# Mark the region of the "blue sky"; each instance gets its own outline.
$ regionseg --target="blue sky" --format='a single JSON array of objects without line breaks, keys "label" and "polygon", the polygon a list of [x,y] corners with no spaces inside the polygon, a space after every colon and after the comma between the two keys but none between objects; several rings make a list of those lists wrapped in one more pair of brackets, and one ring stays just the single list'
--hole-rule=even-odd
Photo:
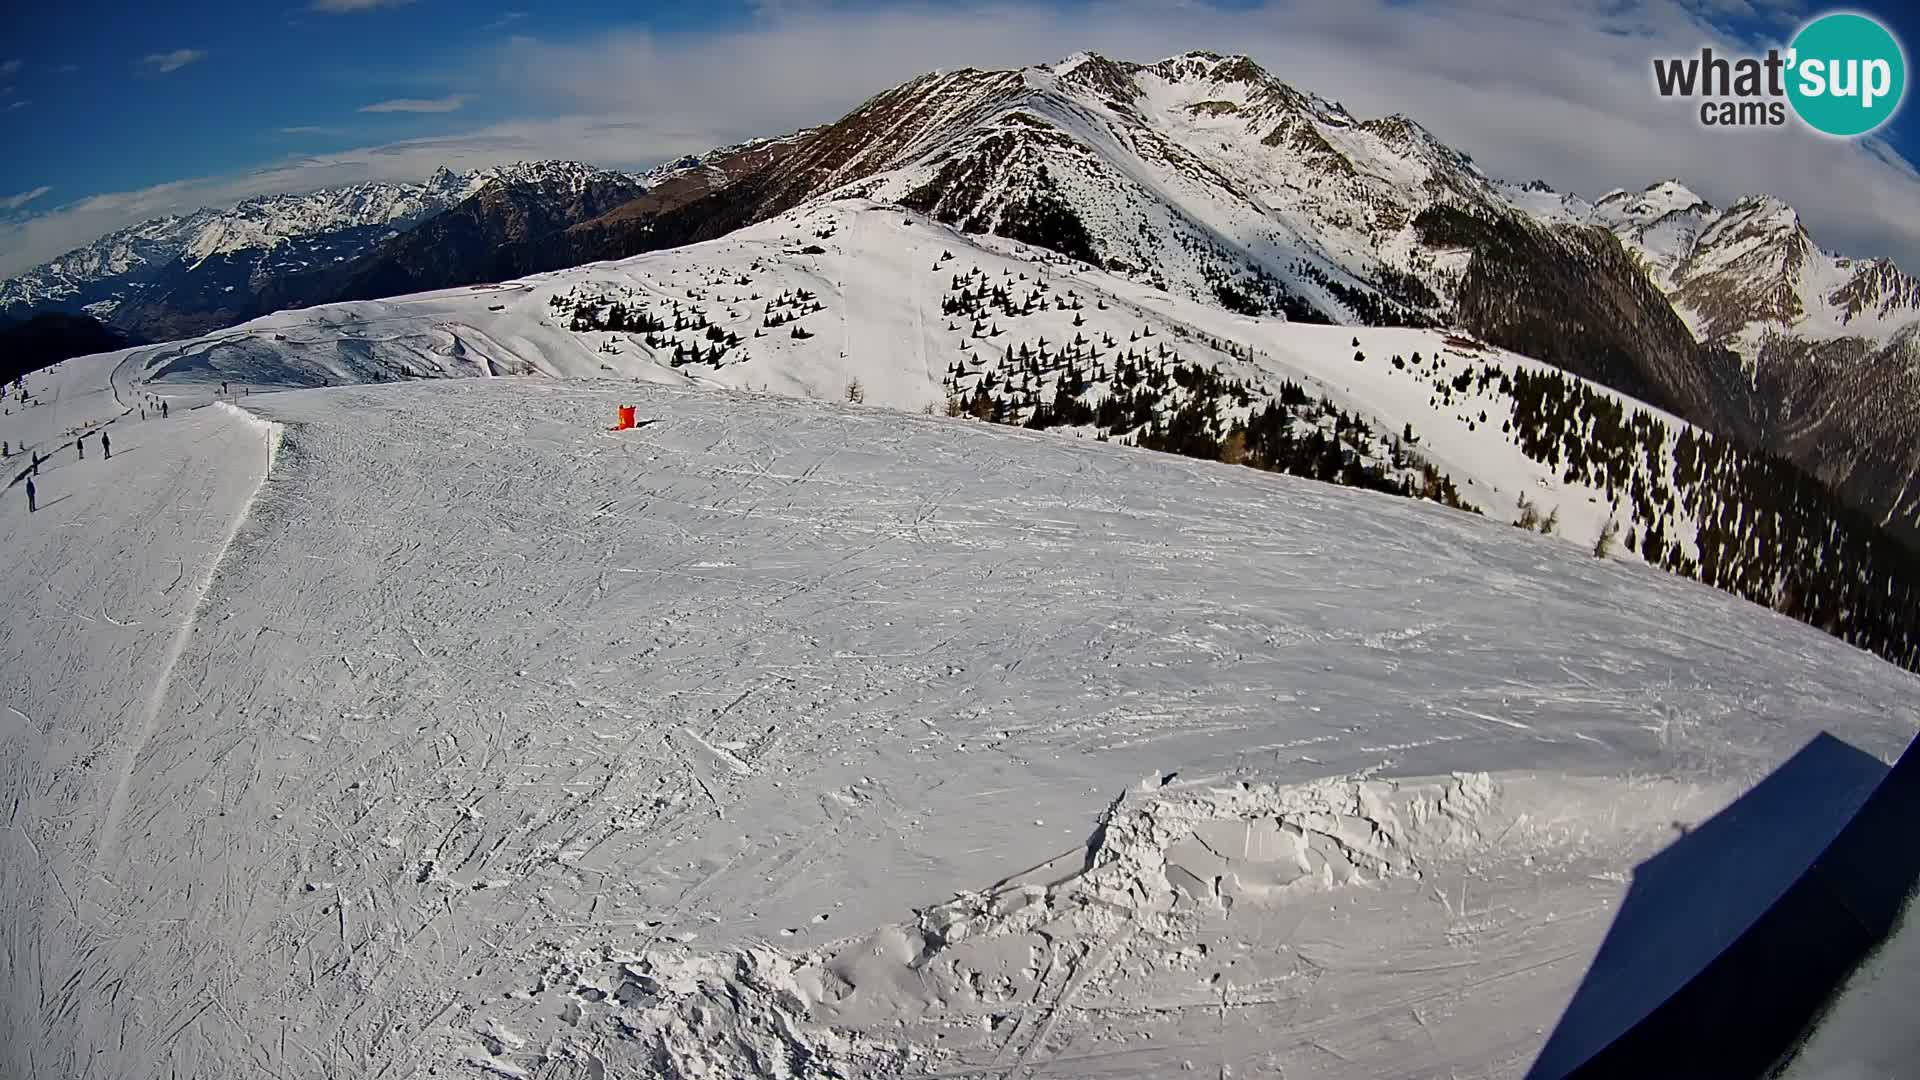
[{"label": "blue sky", "polygon": [[[929,68],[1040,63],[1085,48],[1145,61],[1193,47],[1247,53],[1290,82],[1340,100],[1363,115],[1406,111],[1493,171],[1591,194],[1675,174],[1716,202],[1761,189],[1793,201],[1824,245],[1862,254],[1890,254],[1920,271],[1919,109],[1908,106],[1871,146],[1780,134],[1705,134],[1685,109],[1652,99],[1647,72],[1651,56],[1782,38],[1814,11],[1786,0],[1201,0],[1066,0],[1042,5],[960,1],[929,6],[792,0],[655,3],[321,0],[271,7],[225,0],[180,6],[74,0],[0,11],[0,273],[9,273],[144,216],[263,193],[359,179],[420,177],[442,162],[457,168],[525,157],[570,157],[634,167],[730,141],[830,120],[868,95]],[[1920,52],[1920,5],[1880,2],[1852,6],[1879,16]]]},{"label": "blue sky", "polygon": [[[232,0],[183,6],[84,1],[20,6],[4,15],[4,61],[18,59],[24,67],[4,80],[26,104],[0,121],[15,152],[0,164],[0,190],[9,193],[46,185],[68,198],[250,168],[278,158],[466,129],[514,117],[541,114],[540,103],[492,92],[485,57],[502,38],[520,31],[575,38],[625,24],[672,33],[722,26],[751,16],[746,4],[651,4],[584,3],[532,4],[372,3],[338,0],[345,10],[293,6],[278,10]],[[413,102],[442,112],[360,112],[381,102]]]}]

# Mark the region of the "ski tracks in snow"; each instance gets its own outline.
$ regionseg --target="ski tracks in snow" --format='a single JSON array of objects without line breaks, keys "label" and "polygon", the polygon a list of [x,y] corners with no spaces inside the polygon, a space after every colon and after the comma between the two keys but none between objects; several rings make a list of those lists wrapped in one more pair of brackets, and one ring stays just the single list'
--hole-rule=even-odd
[{"label": "ski tracks in snow", "polygon": [[243,418],[236,421],[254,425],[262,441],[253,489],[234,513],[222,538],[205,556],[206,567],[182,607],[184,613],[161,659],[159,673],[145,699],[138,728],[127,737],[119,750],[118,778],[108,800],[95,849],[91,878],[107,879],[106,865],[118,839],[133,773],[167,699],[175,669],[198,620],[203,603],[225,557],[271,467],[274,445],[280,436],[272,425]]},{"label": "ski tracks in snow", "polygon": [[[16,1035],[0,1044],[0,1074],[74,1076],[95,1045],[128,1037],[122,1003],[132,992],[128,970],[112,962],[116,944],[143,936],[117,924],[127,884],[100,876],[116,867],[130,789],[172,669],[191,630],[195,603],[168,583],[194,566],[203,588],[263,470],[256,430],[213,411],[117,429],[114,459],[54,460],[43,466],[42,485],[64,495],[33,515],[0,510],[0,533],[15,558],[12,592],[0,607],[0,661],[13,678],[8,708],[26,727],[0,732],[9,749],[0,789],[18,845],[0,842],[0,856],[38,870],[0,873],[0,902],[13,937],[0,964],[0,1025]],[[178,938],[178,925],[168,923],[152,936]]]},{"label": "ski tracks in snow", "polygon": [[[106,652],[57,653],[82,634],[146,642],[111,738],[0,772],[27,799],[1,855],[80,877],[91,864],[116,875],[71,911],[53,881],[0,877],[9,915],[37,911],[9,976],[19,1002],[58,998],[53,1021],[31,1009],[39,1072],[244,1077],[394,1076],[477,1069],[567,1079],[656,1068],[669,1033],[678,1052],[821,1051],[862,1076],[909,1073],[900,1043],[952,1045],[985,1075],[1170,1073],[1209,1045],[1245,1044],[1292,1016],[1310,1038],[1282,1061],[1291,1077],[1391,1061],[1464,998],[1557,951],[1524,936],[1477,968],[1346,933],[1369,909],[1440,941],[1497,941],[1484,906],[1503,891],[1454,864],[1373,904],[1366,888],[1314,893],[1268,936],[1184,931],[1091,913],[1053,947],[1028,937],[1021,891],[994,890],[998,907],[963,969],[870,969],[854,942],[935,909],[970,919],[953,894],[1084,849],[1100,810],[1146,775],[1220,787],[1377,771],[1673,769],[1703,760],[1756,761],[1818,726],[1894,737],[1906,677],[1792,624],[1758,635],[1744,604],[1649,573],[1637,576],[1445,510],[1203,463],[950,420],[748,395],[513,380],[462,380],[257,397],[249,404],[290,432],[264,487],[252,473],[184,491],[208,506],[176,527],[192,541],[141,539],[145,607],[84,581],[121,552],[111,531],[66,531],[103,549],[22,600],[119,615],[36,644],[49,660],[26,664],[27,623],[0,639],[29,677],[10,745],[28,746],[101,709],[82,692],[129,664]],[[965,1006],[907,1030],[881,1004],[914,986],[915,970],[964,979]],[[1222,907],[1209,865],[1235,852],[1208,824],[1175,875],[1127,874],[1160,890],[1175,877]],[[172,453],[205,466],[253,437],[207,409]],[[1342,979],[1376,994],[1384,1042],[1341,1020],[1365,1002],[1308,991]],[[854,966],[844,984],[783,993],[781,981],[829,953]],[[611,435],[612,404],[638,401],[657,424]],[[1327,853],[1358,850],[1367,835],[1321,824]],[[1111,848],[1153,871],[1153,842]],[[107,819],[56,815],[59,806],[107,807]],[[1643,729],[1653,706],[1674,710],[1660,731]],[[230,442],[183,441],[220,424]]]}]

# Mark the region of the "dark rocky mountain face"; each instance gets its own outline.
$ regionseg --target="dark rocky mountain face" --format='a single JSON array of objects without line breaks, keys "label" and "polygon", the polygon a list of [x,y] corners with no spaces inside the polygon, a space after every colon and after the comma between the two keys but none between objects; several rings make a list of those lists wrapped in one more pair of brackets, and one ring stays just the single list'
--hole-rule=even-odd
[{"label": "dark rocky mountain face", "polygon": [[[557,238],[555,251],[577,247],[583,251],[594,249],[595,243],[589,236],[635,226],[680,209],[763,172],[800,146],[813,133],[801,132],[789,137],[721,148],[702,157],[684,160],[652,180],[644,194],[598,217],[570,226],[566,238]],[[531,260],[535,262],[551,262],[556,255]]]},{"label": "dark rocky mountain face", "polygon": [[1800,464],[1852,504],[1862,507],[1920,552],[1920,326],[1912,326],[1878,349],[1859,337],[1817,343],[1777,335],[1763,340],[1748,393],[1726,395],[1742,435],[1750,442]]},{"label": "dark rocky mountain face", "polygon": [[1453,317],[1457,324],[1491,343],[1539,359],[1652,404],[1714,431],[1731,429],[1723,416],[1723,374],[1739,370],[1738,356],[1701,345],[1612,233],[1594,226],[1544,226],[1516,214],[1472,213],[1450,206],[1434,206],[1415,219],[1422,243],[1437,248],[1466,248],[1473,254],[1458,290]]},{"label": "dark rocky mountain face", "polygon": [[[1018,72],[967,72],[952,76],[927,76],[884,92],[828,126],[718,158],[706,175],[664,192],[656,192],[610,214],[575,225],[564,236],[530,245],[515,258],[529,270],[550,270],[587,262],[615,259],[709,239],[782,213],[841,184],[867,178],[896,163],[904,147],[939,135],[916,121],[936,83],[943,93],[953,93],[956,79],[964,84],[958,92],[989,96],[1017,88]],[[964,117],[947,117],[946,126],[964,128]]]},{"label": "dark rocky mountain face", "polygon": [[489,184],[471,198],[389,242],[341,272],[324,276],[318,298],[331,301],[370,299],[500,280],[522,273],[519,253],[579,222],[601,216],[640,197],[646,191],[637,181],[609,175],[569,186]]},{"label": "dark rocky mountain face", "polygon": [[512,257],[532,241],[629,202],[645,190],[638,181],[613,172],[538,180],[495,179],[455,206],[403,231],[386,225],[345,230],[284,242],[265,252],[255,250],[211,255],[191,268],[155,282],[115,312],[113,321],[158,340],[196,335],[286,308],[347,300],[368,299],[504,279],[522,272]]},{"label": "dark rocky mountain face", "polygon": [[118,350],[139,343],[108,328],[90,316],[51,312],[37,315],[22,321],[0,320],[0,382],[8,382],[68,358]]},{"label": "dark rocky mountain face", "polygon": [[1457,293],[1454,322],[1492,343],[1550,363],[1653,404],[1752,451],[1789,461],[1920,551],[1920,326],[1912,327],[1881,348],[1860,337],[1817,342],[1780,335],[1768,337],[1753,365],[1727,348],[1700,343],[1612,232],[1592,226],[1544,226],[1515,215],[1477,215],[1449,207],[1434,207],[1418,218],[1423,244],[1470,249],[1471,261]]},{"label": "dark rocky mountain face", "polygon": [[151,277],[112,312],[110,323],[158,342],[197,335],[255,318],[284,306],[284,282],[328,274],[354,260],[400,232],[390,224],[339,229],[323,234],[286,240],[270,248],[213,253],[192,266],[176,266]]}]

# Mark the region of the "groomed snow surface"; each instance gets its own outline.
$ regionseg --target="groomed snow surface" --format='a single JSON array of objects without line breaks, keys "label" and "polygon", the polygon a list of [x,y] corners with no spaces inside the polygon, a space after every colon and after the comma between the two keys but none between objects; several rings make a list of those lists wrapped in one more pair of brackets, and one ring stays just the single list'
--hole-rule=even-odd
[{"label": "groomed snow surface", "polygon": [[[0,914],[0,1075],[113,1077],[1516,1076],[1525,1071],[1585,970],[1633,866],[1824,730],[1888,759],[1913,735],[1914,678],[1810,629],[1712,590],[1437,506],[1080,440],[866,407],[615,382],[463,379],[285,392],[139,421],[138,364],[112,354],[29,378],[40,405],[0,416],[8,437],[50,450],[32,516],[17,485],[0,505],[0,539],[11,556],[0,613]],[[113,460],[56,446],[72,426],[112,418]],[[642,427],[608,431],[620,403],[637,404]]]}]

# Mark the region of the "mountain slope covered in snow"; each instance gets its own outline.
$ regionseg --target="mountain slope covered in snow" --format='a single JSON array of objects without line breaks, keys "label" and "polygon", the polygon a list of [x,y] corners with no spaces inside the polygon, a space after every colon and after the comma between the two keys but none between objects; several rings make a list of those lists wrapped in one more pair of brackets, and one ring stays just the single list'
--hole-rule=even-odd
[{"label": "mountain slope covered in snow", "polygon": [[[28,380],[39,405],[0,416],[0,434],[50,449],[36,515],[12,491],[0,508],[0,540],[15,556],[0,608],[0,799],[14,809],[1,837],[0,1072],[17,1075],[722,1077],[889,1077],[974,1072],[1089,1076],[1523,1074],[1604,936],[1630,871],[1823,730],[1883,758],[1912,738],[1914,677],[1786,619],[1696,585],[1443,507],[1006,426],[709,387],[469,378],[266,394],[201,409],[210,372],[146,347],[67,363]],[[478,327],[525,364],[589,364],[597,354],[533,317],[454,323],[453,294],[387,309],[393,353],[351,332],[377,305],[322,309],[346,328],[333,353],[274,323],[240,355],[308,366],[407,362],[477,364]],[[825,255],[813,258],[826,308],[797,316],[790,378],[836,387],[864,346],[854,320],[836,349],[800,354],[841,315]],[[607,269],[629,284],[720,292],[684,254]],[[63,439],[110,420],[116,456],[76,458]],[[121,411],[155,392],[180,405],[165,422]],[[592,277],[522,289],[534,313]],[[938,367],[872,389],[940,393]],[[637,405],[643,427],[606,431],[618,404]]]},{"label": "mountain slope covered in snow", "polygon": [[599,230],[596,249],[555,253],[553,263],[619,256],[712,236],[829,194],[861,194],[923,210],[945,221],[1030,242],[1165,285],[1178,294],[1319,321],[1419,323],[1442,315],[1445,300],[1429,287],[1447,276],[1411,246],[1411,218],[1436,197],[1501,204],[1471,163],[1403,116],[1365,122],[1324,100],[1282,84],[1244,58],[1196,53],[1145,66],[1085,54],[1056,65],[1021,70],[937,72],[879,94],[834,123],[800,137],[794,150],[708,202],[673,219],[626,231]]},{"label": "mountain slope covered in snow", "polygon": [[388,381],[426,376],[593,376],[748,389],[825,400],[845,399],[1106,439],[1437,501],[1555,532],[1580,550],[1646,561],[1803,619],[1904,665],[1920,663],[1917,583],[1906,551],[1797,471],[1703,432],[1676,417],[1544,364],[1445,330],[1319,326],[1233,313],[1019,242],[964,233],[918,214],[861,200],[823,201],[705,244],[491,286],[280,313],[222,333],[136,352],[138,371],[163,385],[201,387],[222,381],[273,387]]}]

